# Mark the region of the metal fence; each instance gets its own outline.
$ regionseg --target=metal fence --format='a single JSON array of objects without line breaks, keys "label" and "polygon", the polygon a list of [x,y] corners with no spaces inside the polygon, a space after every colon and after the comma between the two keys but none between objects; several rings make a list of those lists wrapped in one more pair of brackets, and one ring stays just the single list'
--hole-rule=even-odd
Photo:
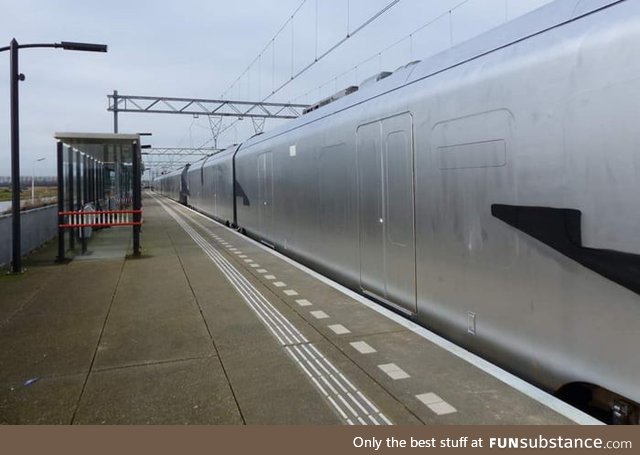
[{"label": "metal fence", "polygon": [[[49,206],[21,212],[21,253],[24,255],[56,236],[58,227],[57,208],[56,204]],[[0,266],[8,265],[11,261],[12,249],[11,214],[6,215],[0,215]]]}]

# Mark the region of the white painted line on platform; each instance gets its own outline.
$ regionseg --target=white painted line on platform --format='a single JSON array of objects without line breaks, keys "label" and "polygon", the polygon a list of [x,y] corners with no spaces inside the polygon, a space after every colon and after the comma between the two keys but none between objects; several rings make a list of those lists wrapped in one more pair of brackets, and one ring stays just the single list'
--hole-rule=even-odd
[{"label": "white painted line on platform", "polygon": [[296,300],[296,302],[299,306],[305,307],[303,306],[311,306],[312,304],[313,303],[306,299],[300,299]]},{"label": "white painted line on platform", "polygon": [[430,392],[427,393],[416,395],[416,398],[426,405],[431,410],[438,415],[445,415],[457,412],[456,408],[451,405],[445,401],[439,396],[434,393]]},{"label": "white painted line on platform", "polygon": [[453,406],[446,402],[443,402],[434,404],[428,406],[432,411],[438,415],[445,415],[455,413],[458,411]]},{"label": "white painted line on platform", "polygon": [[286,283],[279,281],[275,282],[272,284],[277,287],[285,287],[287,286]]},{"label": "white painted line on platform", "polygon": [[323,382],[331,391],[334,395],[340,394],[339,393],[336,389],[326,377],[322,376],[321,378]]},{"label": "white painted line on platform", "polygon": [[[605,425],[605,423],[581,411],[514,375],[419,325],[370,300],[363,296],[280,253],[232,229],[225,227],[231,233],[243,240],[269,253],[333,288],[402,326],[488,374],[534,400],[546,406],[561,415],[580,425]],[[224,227],[215,221],[203,214],[185,206],[184,209],[218,226]]]},{"label": "white painted line on platform", "polygon": [[310,313],[314,318],[319,319],[325,319],[330,317],[328,314],[323,311],[317,310],[319,311],[311,311]]},{"label": "white painted line on platform", "polygon": [[247,258],[247,255],[243,254],[239,254],[238,257],[242,259]]},{"label": "white painted line on platform", "polygon": [[378,365],[378,368],[382,370],[385,373],[391,378],[395,380],[411,378],[409,374],[408,374],[394,363],[390,363],[388,364],[384,364]]},{"label": "white painted line on platform", "polygon": [[[339,378],[329,373],[329,371],[337,371],[335,366],[323,356],[320,353],[314,345],[310,343],[284,347],[287,352],[302,368],[312,381],[343,419],[350,423],[345,408],[357,419],[369,418],[372,422],[377,422],[377,418],[390,424],[389,420],[374,406],[369,410],[366,406],[371,404],[369,400],[359,391],[355,392],[357,396],[356,403],[357,409],[351,406],[348,401],[344,398],[343,394],[350,395],[343,383],[350,384],[341,374]],[[362,414],[356,409],[365,410]],[[341,393],[338,389],[342,389]]]},{"label": "white painted line on platform", "polygon": [[336,324],[334,325],[329,325],[328,328],[338,335],[341,335],[351,333],[351,331],[344,326],[340,324]]},{"label": "white painted line on platform", "polygon": [[243,262],[248,263],[252,263],[253,261],[253,260],[248,258],[243,260],[245,261]]},{"label": "white painted line on platform", "polygon": [[357,418],[358,416],[358,414],[354,409],[341,394],[337,396],[342,403],[350,412],[353,416]]},{"label": "white painted line on platform", "polygon": [[367,343],[363,341],[358,341],[356,342],[351,342],[350,345],[361,354],[367,354],[376,353],[377,351]]},{"label": "white painted line on platform", "polygon": [[256,271],[256,272],[262,274],[267,273],[267,270],[265,269],[259,269],[257,270]]},{"label": "white painted line on platform", "polygon": [[364,407],[351,393],[347,393],[347,397],[349,398],[350,402],[354,404],[361,412],[362,413],[367,414],[367,410]]},{"label": "white painted line on platform", "polygon": [[550,394],[480,357],[413,322],[372,301],[350,289],[332,280],[280,253],[230,228],[224,226],[201,213],[187,207],[180,206],[183,209],[223,228],[240,239],[267,252],[333,288],[350,298],[362,304],[413,332],[417,335],[431,342],[459,358],[467,362],[532,399],[544,405],[550,409],[580,425],[605,425],[605,423],[564,402]]},{"label": "white painted line on platform", "polygon": [[273,275],[265,275],[264,278],[268,280],[274,280],[277,278]]},{"label": "white painted line on platform", "polygon": [[[329,395],[316,378],[323,378],[331,381],[341,389],[346,390],[344,384],[348,385],[362,403],[356,400],[357,408],[367,410],[363,404],[372,404],[313,344],[311,344],[298,329],[271,304],[232,263],[221,254],[186,221],[178,213],[156,198],[158,202],[171,217],[177,222],[219,269],[259,319],[274,336],[289,355],[301,368],[321,393],[332,405],[347,424],[354,424],[339,403],[343,404],[354,416],[360,423],[366,423],[367,418],[372,422],[378,424],[378,419],[390,423],[384,414],[375,406],[368,412],[361,416],[359,412],[351,406],[341,394]],[[195,220],[190,221],[207,232],[211,232]],[[332,390],[337,390],[334,386]]]},{"label": "white painted line on platform", "polygon": [[285,290],[282,292],[288,296],[294,296],[299,295],[297,291],[293,290]]},{"label": "white painted line on platform", "polygon": [[248,265],[250,265],[250,267],[255,268],[260,267],[260,265],[256,263],[252,263]]},{"label": "white painted line on platform", "polygon": [[192,238],[217,266],[250,307],[281,344],[284,345],[308,342],[295,326],[278,311],[239,271],[204,238],[174,211],[159,201],[169,215],[173,217],[188,235]]},{"label": "white painted line on platform", "polygon": [[428,406],[428,405],[444,401],[441,397],[434,393],[430,392],[429,393],[425,393],[417,395],[416,396],[422,403]]}]

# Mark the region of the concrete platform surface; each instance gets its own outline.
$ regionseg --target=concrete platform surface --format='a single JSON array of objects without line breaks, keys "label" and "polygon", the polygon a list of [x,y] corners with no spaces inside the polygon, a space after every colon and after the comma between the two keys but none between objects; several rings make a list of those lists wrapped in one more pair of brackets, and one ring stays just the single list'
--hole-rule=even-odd
[{"label": "concrete platform surface", "polygon": [[135,259],[124,256],[131,239],[126,228],[97,231],[89,244],[89,254],[64,265],[54,265],[55,245],[50,245],[27,260],[28,272],[20,276],[0,276],[0,423],[11,424],[545,424],[594,423],[589,417],[526,385],[497,374],[423,334],[422,330],[319,278],[260,245],[168,199],[149,194],[144,198],[143,257]]}]

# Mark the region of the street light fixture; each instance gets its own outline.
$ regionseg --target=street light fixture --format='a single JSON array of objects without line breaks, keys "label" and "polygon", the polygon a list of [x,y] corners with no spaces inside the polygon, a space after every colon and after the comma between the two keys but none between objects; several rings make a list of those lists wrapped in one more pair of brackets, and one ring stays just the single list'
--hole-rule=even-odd
[{"label": "street light fixture", "polygon": [[14,37],[8,46],[0,48],[0,52],[10,51],[10,77],[11,131],[11,168],[12,190],[12,260],[11,273],[22,273],[21,260],[21,240],[20,217],[20,175],[19,152],[19,81],[25,81],[24,74],[19,73],[18,60],[18,50],[28,48],[61,48],[67,50],[98,52],[107,52],[107,46],[100,44],[69,42],[27,44],[19,45]]},{"label": "street light fixture", "polygon": [[35,195],[35,166],[37,162],[40,162],[45,160],[47,158],[44,157],[33,160],[32,172],[31,193],[31,204],[34,205]]}]

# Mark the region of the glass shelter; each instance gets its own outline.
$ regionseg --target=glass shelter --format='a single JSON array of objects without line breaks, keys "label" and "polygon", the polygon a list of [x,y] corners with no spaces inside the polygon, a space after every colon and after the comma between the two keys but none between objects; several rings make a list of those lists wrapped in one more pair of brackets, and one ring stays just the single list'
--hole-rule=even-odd
[{"label": "glass shelter", "polygon": [[[133,256],[140,256],[140,233],[142,222],[141,185],[142,166],[140,148],[140,136],[136,134],[84,133],[56,133],[57,148],[58,202],[58,261],[64,261],[67,249],[74,249],[77,241],[81,244],[82,252],[86,252],[86,242],[93,229],[112,227],[130,226],[133,230]],[[65,232],[69,242],[65,245]]]}]

